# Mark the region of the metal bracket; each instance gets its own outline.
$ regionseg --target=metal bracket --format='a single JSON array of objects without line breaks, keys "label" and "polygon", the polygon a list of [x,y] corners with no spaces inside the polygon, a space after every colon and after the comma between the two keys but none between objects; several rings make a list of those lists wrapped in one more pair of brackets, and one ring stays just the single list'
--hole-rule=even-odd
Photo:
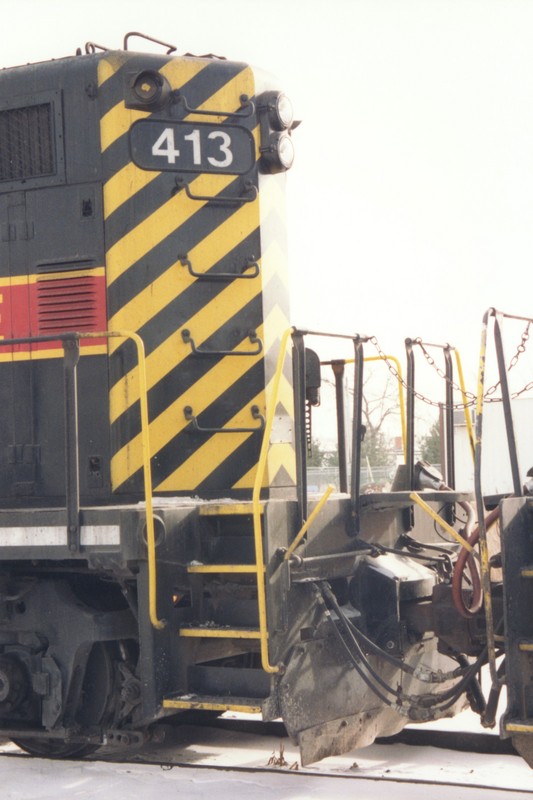
[{"label": "metal bracket", "polygon": [[241,94],[240,99],[241,105],[239,109],[235,111],[222,110],[214,111],[216,110],[197,109],[190,107],[186,98],[179,90],[175,90],[172,95],[175,102],[180,102],[183,106],[187,114],[194,114],[207,116],[226,117],[249,117],[253,115],[255,111],[255,105],[246,94]]},{"label": "metal bracket", "polygon": [[187,255],[178,255],[179,262],[188,269],[190,275],[200,280],[218,281],[231,281],[237,279],[252,279],[258,276],[260,271],[259,265],[252,255],[248,260],[241,273],[213,272],[197,272],[193,269],[192,264]]},{"label": "metal bracket", "polygon": [[261,414],[258,405],[252,405],[250,410],[253,418],[258,420],[259,424],[254,427],[243,427],[225,428],[203,427],[199,425],[196,417],[191,406],[186,406],[184,409],[185,418],[191,423],[194,430],[198,432],[207,433],[253,433],[264,430],[265,424],[265,417]]},{"label": "metal bracket", "polygon": [[186,180],[182,177],[175,177],[175,187],[172,192],[172,196],[184,189],[188,199],[210,203],[214,205],[228,206],[237,205],[242,203],[255,201],[258,195],[258,189],[252,181],[244,181],[244,190],[247,194],[234,197],[213,195],[199,195],[192,193]]},{"label": "metal bracket", "polygon": [[181,333],[184,344],[190,344],[192,352],[196,355],[205,356],[255,356],[261,353],[263,349],[263,344],[257,335],[255,331],[251,331],[248,335],[249,341],[257,347],[253,350],[208,350],[197,347],[192,337],[189,329],[183,329]]}]

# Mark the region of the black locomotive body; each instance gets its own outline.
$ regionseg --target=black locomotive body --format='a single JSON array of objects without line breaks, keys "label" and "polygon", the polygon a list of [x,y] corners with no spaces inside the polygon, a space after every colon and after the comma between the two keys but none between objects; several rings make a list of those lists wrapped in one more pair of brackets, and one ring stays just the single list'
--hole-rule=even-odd
[{"label": "black locomotive body", "polygon": [[0,75],[0,387],[3,411],[0,421],[0,732],[34,752],[68,757],[101,746],[141,743],[161,720],[177,720],[185,709],[258,711],[267,719],[283,718],[306,763],[398,731],[405,723],[450,714],[463,705],[484,657],[484,626],[463,620],[452,605],[449,567],[459,547],[432,549],[434,519],[411,496],[425,485],[424,500],[458,532],[468,498],[414,467],[413,448],[390,493],[363,495],[359,484],[363,341],[353,336],[355,370],[352,478],[342,446],[340,492],[319,497],[309,493],[306,480],[307,415],[320,385],[320,367],[301,330],[289,334],[282,190],[292,151],[292,123],[286,98],[269,78],[245,65],[211,57],[153,55],[88,47],[85,55],[5,70]]}]

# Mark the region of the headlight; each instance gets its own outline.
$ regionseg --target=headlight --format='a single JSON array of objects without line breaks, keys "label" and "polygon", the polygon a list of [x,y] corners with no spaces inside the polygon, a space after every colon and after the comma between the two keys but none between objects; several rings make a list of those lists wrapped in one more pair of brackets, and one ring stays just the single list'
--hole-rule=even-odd
[{"label": "headlight", "polygon": [[257,109],[260,114],[263,111],[267,113],[271,129],[279,131],[287,130],[291,128],[294,118],[292,104],[288,97],[285,94],[273,91],[268,91],[260,95],[257,99]]},{"label": "headlight", "polygon": [[269,172],[273,173],[287,170],[292,166],[294,159],[294,147],[290,136],[284,132],[271,134],[268,144],[261,148],[262,159]]}]

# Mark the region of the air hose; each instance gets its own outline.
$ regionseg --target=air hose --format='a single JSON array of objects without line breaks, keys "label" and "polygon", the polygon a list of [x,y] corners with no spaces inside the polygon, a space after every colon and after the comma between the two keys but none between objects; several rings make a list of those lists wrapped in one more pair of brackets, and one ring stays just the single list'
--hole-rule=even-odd
[{"label": "air hose", "polygon": [[[469,550],[463,546],[460,550],[454,569],[452,581],[452,596],[455,608],[462,617],[468,619],[472,618],[479,612],[483,600],[479,570],[473,556]],[[472,583],[472,596],[469,605],[466,604],[462,587],[463,576],[467,563],[470,571]],[[487,530],[496,522],[499,516],[499,508],[494,508],[485,519],[485,525]],[[472,547],[476,546],[479,540],[480,527],[478,523],[472,531],[467,540]]]}]

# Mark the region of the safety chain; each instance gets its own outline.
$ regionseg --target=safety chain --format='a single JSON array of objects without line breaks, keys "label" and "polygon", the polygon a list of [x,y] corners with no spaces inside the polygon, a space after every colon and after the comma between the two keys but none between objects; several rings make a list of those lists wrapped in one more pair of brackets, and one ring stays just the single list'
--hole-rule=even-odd
[{"label": "safety chain", "polygon": [[[395,366],[388,358],[379,343],[376,336],[369,336],[368,341],[373,344],[379,356],[386,364],[389,371],[394,378],[401,383],[405,390],[409,392],[409,388],[405,380],[398,372]],[[456,383],[448,378],[442,368],[437,365],[434,359],[423,345],[422,340],[418,338],[412,342],[420,347],[429,365],[433,367],[439,376],[450,384],[454,390],[462,393],[461,387]],[[516,352],[510,361],[507,371],[509,372],[517,363],[521,355],[526,349],[526,344],[529,339],[530,320],[521,336],[521,340]],[[462,410],[476,405],[477,396],[471,392],[465,390],[464,394],[468,398],[468,402],[462,403],[455,403],[451,406],[453,410]],[[492,396],[500,386],[501,380],[487,389],[484,395],[485,401],[489,403],[503,402],[501,398]],[[442,407],[442,403],[432,400],[414,389],[413,394],[415,398],[431,406]],[[533,389],[533,380],[526,385],[512,394],[510,399],[515,399],[521,395]]]},{"label": "safety chain", "polygon": [[[448,383],[455,390],[459,392],[463,392],[460,386],[452,380],[449,379],[442,368],[436,364],[435,360],[426,349],[421,339],[418,338],[413,340],[413,344],[418,344],[426,360],[430,366],[434,368],[438,375]],[[469,391],[465,390],[464,395],[470,398],[470,402],[466,405],[473,405],[476,403],[477,399],[476,395]],[[465,404],[458,404],[458,408],[463,408]]]},{"label": "safety chain", "polygon": [[[370,336],[368,341],[373,344],[379,356],[385,363],[390,373],[403,387],[407,392],[409,388],[404,378],[400,375],[395,366],[388,358],[379,343],[376,336]],[[434,401],[415,390],[413,393],[416,398],[429,405],[439,407],[441,404]],[[461,403],[460,408],[464,407]]]},{"label": "safety chain", "polygon": [[[522,334],[520,343],[517,348],[517,351],[511,360],[507,369],[508,373],[517,363],[522,353],[525,352],[526,344],[529,339],[529,330],[531,323],[530,319],[527,323],[526,327]],[[488,399],[499,387],[502,381],[498,381],[495,385],[489,388],[485,394],[485,398],[490,402],[497,402],[499,399]],[[532,381],[527,386],[512,395],[512,399],[514,399],[527,390],[533,383]]]},{"label": "safety chain", "polygon": [[[522,389],[512,394],[512,399],[516,399],[518,397],[522,394],[527,392],[533,389],[533,381],[530,381],[529,383],[525,385]],[[494,402],[494,400],[491,401]]]}]

